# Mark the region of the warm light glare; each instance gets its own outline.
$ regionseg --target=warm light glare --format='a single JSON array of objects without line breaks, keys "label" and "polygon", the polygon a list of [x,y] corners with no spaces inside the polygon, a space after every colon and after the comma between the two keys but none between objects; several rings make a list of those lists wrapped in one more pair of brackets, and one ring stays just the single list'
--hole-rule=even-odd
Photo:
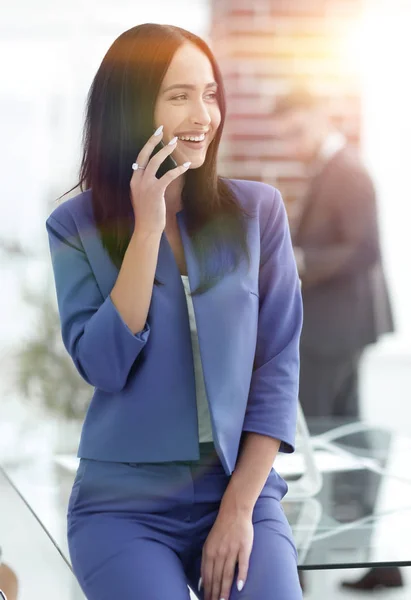
[{"label": "warm light glare", "polygon": [[398,13],[386,14],[374,14],[370,11],[352,25],[348,33],[343,40],[341,46],[341,60],[343,68],[361,76],[370,75],[370,72],[385,74],[394,71],[405,69],[407,61],[411,51],[411,39],[409,25],[409,19],[405,19],[403,15]]}]

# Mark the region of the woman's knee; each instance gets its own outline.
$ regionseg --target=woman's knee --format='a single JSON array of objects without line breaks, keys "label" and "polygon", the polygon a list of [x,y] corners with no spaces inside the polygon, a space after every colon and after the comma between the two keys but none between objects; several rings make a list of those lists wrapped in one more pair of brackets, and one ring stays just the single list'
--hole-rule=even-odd
[{"label": "woman's knee", "polygon": [[258,600],[262,598],[278,598],[282,600],[302,600],[302,592],[297,569],[297,556],[293,540],[286,530],[282,532],[277,521],[265,521],[254,524],[254,539],[252,552],[250,556],[248,575],[246,583],[242,592],[237,594],[234,587],[229,600]]}]

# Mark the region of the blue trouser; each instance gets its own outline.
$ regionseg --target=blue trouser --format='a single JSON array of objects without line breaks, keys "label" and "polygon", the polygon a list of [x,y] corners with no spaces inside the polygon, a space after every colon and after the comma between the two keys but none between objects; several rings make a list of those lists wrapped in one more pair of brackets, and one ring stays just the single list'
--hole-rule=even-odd
[{"label": "blue trouser", "polygon": [[[88,600],[189,600],[188,584],[196,594],[200,573],[202,548],[217,516],[220,502],[229,480],[215,452],[210,453],[210,445],[202,445],[202,455],[199,461],[183,463],[116,463],[81,459],[70,499],[68,513],[68,540],[73,569]],[[241,594],[237,591],[234,580],[229,600],[300,600],[302,595],[297,572],[297,556],[290,529],[280,502],[287,489],[286,484],[273,469],[253,511],[254,539],[246,584]]]}]

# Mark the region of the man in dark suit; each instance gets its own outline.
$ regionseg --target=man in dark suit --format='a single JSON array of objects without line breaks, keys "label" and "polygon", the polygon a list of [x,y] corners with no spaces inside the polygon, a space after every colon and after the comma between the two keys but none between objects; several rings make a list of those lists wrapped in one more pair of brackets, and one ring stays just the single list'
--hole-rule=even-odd
[{"label": "man in dark suit", "polygon": [[334,129],[317,99],[304,90],[298,90],[276,102],[274,116],[275,137],[284,145],[284,150],[288,155],[304,164],[310,180],[307,194],[299,203],[296,217],[291,223],[293,242],[301,279],[304,304],[304,323],[301,341],[300,401],[307,417],[345,417],[356,419],[359,414],[358,385],[358,370],[360,358],[365,347],[376,342],[382,334],[393,331],[393,320],[381,260],[375,191],[370,177],[354,150],[349,148],[343,135]]},{"label": "man in dark suit", "polygon": [[[364,349],[378,340],[381,335],[393,331],[393,319],[382,266],[377,219],[376,195],[371,178],[354,150],[349,147],[343,135],[333,128],[320,102],[306,90],[300,89],[278,100],[275,106],[273,121],[276,140],[287,156],[303,164],[308,178],[308,191],[298,202],[290,218],[295,255],[302,284],[304,311],[304,322],[300,347],[300,403],[310,426],[310,419],[321,418],[344,422],[358,420],[360,413],[358,390],[359,363]],[[364,489],[349,478],[348,489],[346,476],[337,474],[334,479],[332,494],[336,519],[340,520],[339,510],[357,501],[360,518],[368,509],[366,498],[377,492],[364,481]],[[379,587],[396,587],[403,584],[399,569],[372,570],[357,582],[342,582],[344,587],[367,590]],[[358,447],[367,448],[367,440],[358,436]],[[346,489],[350,490],[348,499]]]}]

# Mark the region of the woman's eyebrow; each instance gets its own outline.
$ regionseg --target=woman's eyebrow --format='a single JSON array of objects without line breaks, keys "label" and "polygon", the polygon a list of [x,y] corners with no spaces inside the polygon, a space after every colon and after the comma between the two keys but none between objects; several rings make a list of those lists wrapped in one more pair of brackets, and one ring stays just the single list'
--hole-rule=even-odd
[{"label": "woman's eyebrow", "polygon": [[[173,89],[186,89],[195,90],[197,86],[190,84],[174,84],[162,90],[164,94],[165,93]],[[208,89],[213,87],[217,87],[219,85],[215,82],[211,82],[207,84],[206,84],[205,88]]]}]

